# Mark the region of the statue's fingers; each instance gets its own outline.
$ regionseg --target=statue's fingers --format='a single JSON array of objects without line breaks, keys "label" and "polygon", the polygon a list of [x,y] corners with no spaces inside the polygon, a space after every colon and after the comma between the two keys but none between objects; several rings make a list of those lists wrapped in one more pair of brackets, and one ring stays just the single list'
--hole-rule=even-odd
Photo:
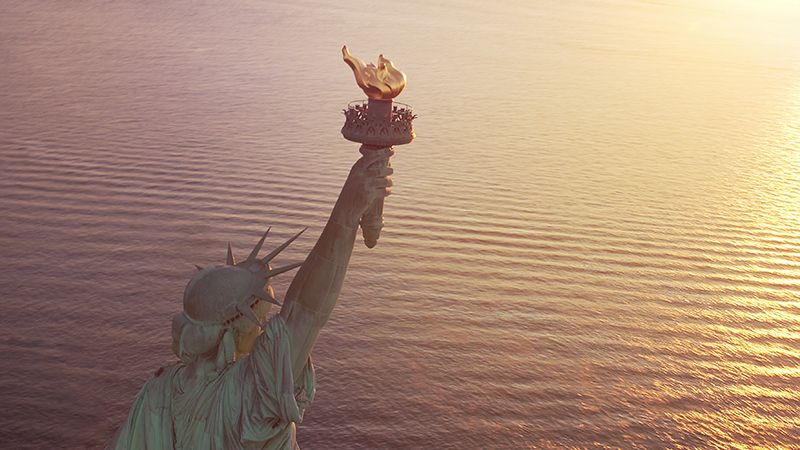
[{"label": "statue's fingers", "polygon": [[366,173],[366,178],[375,178],[386,177],[393,174],[393,169],[390,167],[370,167]]},{"label": "statue's fingers", "polygon": [[380,167],[375,166],[368,168],[365,172],[365,178],[370,179],[372,178],[376,178],[380,176]]},{"label": "statue's fingers", "polygon": [[382,198],[389,196],[392,193],[391,188],[387,187],[383,187],[383,188],[374,189],[370,191],[370,201],[374,201],[375,199]]},{"label": "statue's fingers", "polygon": [[373,178],[368,181],[367,185],[369,188],[378,189],[393,186],[393,181],[388,178]]}]

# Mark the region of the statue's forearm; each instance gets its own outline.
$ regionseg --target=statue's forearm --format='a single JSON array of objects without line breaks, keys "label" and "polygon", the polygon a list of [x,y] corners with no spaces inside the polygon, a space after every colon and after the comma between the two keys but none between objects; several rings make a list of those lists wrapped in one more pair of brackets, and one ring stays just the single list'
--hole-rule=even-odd
[{"label": "statue's forearm", "polygon": [[357,214],[347,210],[347,200],[340,197],[317,243],[299,270],[288,290],[280,314],[284,318],[290,335],[293,372],[296,375],[301,373],[320,331],[328,319],[338,299],[354,245],[358,224]]},{"label": "statue's forearm", "polygon": [[386,177],[393,172],[386,162],[393,153],[392,148],[382,148],[366,154],[354,164],[342,189],[328,221],[318,241],[296,275],[288,290],[280,313],[289,331],[293,372],[296,376],[301,373],[320,331],[328,319],[339,297],[354,245],[360,218],[373,201],[389,196],[392,181]]}]

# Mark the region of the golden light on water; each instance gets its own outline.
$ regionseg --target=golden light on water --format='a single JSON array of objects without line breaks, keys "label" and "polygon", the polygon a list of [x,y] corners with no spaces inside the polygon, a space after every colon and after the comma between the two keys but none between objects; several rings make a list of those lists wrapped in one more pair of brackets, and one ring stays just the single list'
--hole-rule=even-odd
[{"label": "golden light on water", "polygon": [[745,187],[749,192],[753,202],[757,204],[758,215],[756,219],[762,229],[776,233],[776,239],[782,241],[787,245],[793,238],[796,231],[800,226],[800,190],[796,189],[800,181],[800,83],[795,83],[792,89],[788,90],[770,113],[775,119],[763,123],[758,134],[758,141],[755,145],[753,162],[758,164],[760,175],[751,177]]},{"label": "golden light on water", "polygon": [[800,12],[800,5],[797,1],[791,0],[720,0],[715,2],[711,2],[710,6],[718,9],[737,13],[748,14],[753,14],[764,13],[770,15],[780,15],[795,14]]},{"label": "golden light on water", "polygon": [[[102,421],[127,414],[131,398],[151,374],[156,338],[141,340],[133,330],[151,330],[170,340],[162,322],[176,303],[135,299],[174,298],[204,248],[233,233],[243,246],[266,221],[285,231],[301,225],[322,226],[354,155],[345,141],[334,151],[341,97],[330,98],[329,108],[301,107],[308,92],[327,92],[331,81],[319,73],[348,75],[325,44],[342,40],[378,43],[389,56],[412,50],[418,90],[407,100],[425,113],[426,137],[397,160],[396,195],[392,196],[389,244],[377,253],[356,250],[347,280],[347,296],[315,351],[328,380],[304,435],[322,448],[332,438],[345,447],[416,448],[409,435],[454,448],[800,448],[800,0],[575,0],[570,2],[400,2],[391,43],[364,23],[380,24],[387,17],[366,1],[337,5],[311,0],[299,14],[284,2],[170,2],[169,7],[110,1],[101,12],[116,11],[118,21],[97,20],[98,8],[41,2],[42,9],[27,7],[24,0],[0,1],[0,13],[12,34],[26,38],[8,41],[10,76],[0,83],[0,96],[9,102],[2,132],[3,230],[11,277],[4,287],[25,294],[43,278],[68,287],[67,300],[37,305],[62,332],[31,338],[18,326],[5,327],[12,355],[50,355],[88,370],[72,370],[62,390],[51,383],[52,370],[31,359],[30,377],[0,379],[13,387],[4,391],[2,403],[24,409],[45,397],[47,410],[74,421],[20,414],[12,429],[77,430],[49,435],[37,448],[83,446],[104,440],[110,426]],[[384,57],[372,65],[351,57],[352,72],[371,98],[391,98],[402,90],[404,78]],[[119,383],[131,373],[91,367],[107,367],[107,348],[132,349],[126,360],[141,359],[141,380]],[[114,270],[125,259],[132,286],[142,287],[108,305],[117,288]],[[54,275],[28,257],[50,250],[71,270]],[[25,299],[10,302],[9,317],[32,317]],[[160,253],[169,276],[158,275],[149,254]],[[346,427],[314,426],[314,421],[337,424],[346,410]],[[133,314],[140,325],[116,329]],[[187,240],[169,253],[162,243]],[[285,60],[301,66],[285,74]],[[17,16],[1,13],[18,3]]]}]

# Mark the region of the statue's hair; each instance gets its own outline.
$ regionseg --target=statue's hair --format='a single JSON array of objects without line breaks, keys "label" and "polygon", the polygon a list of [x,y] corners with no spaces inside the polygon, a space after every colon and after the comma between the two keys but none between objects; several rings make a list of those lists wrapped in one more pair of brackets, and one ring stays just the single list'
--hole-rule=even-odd
[{"label": "statue's hair", "polygon": [[[173,351],[181,361],[188,364],[194,362],[201,356],[210,352],[218,347],[217,362],[217,370],[222,370],[233,362],[237,344],[241,336],[256,326],[243,316],[228,325],[213,323],[202,323],[190,319],[184,311],[174,316],[172,324]],[[266,302],[257,302],[253,307],[255,313],[259,319],[266,317],[272,306]]]},{"label": "statue's hair", "polygon": [[221,340],[225,328],[223,325],[214,323],[201,323],[193,321],[183,312],[174,316],[172,324],[173,352],[185,363],[190,363],[196,361],[199,356],[207,353],[217,347]]}]

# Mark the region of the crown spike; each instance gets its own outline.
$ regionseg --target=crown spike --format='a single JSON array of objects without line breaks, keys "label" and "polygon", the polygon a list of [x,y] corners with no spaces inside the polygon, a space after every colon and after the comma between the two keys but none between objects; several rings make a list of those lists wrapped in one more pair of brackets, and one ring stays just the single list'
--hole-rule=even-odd
[{"label": "crown spike", "polygon": [[279,306],[283,306],[274,298],[274,296],[267,291],[265,290],[257,290],[254,294],[254,296],[259,298],[270,303],[272,303]]},{"label": "crown spike", "polygon": [[242,315],[248,319],[253,322],[258,326],[263,329],[263,326],[258,319],[258,318],[252,310],[249,305],[249,301],[237,304],[237,310],[242,313]]},{"label": "crown spike", "polygon": [[198,272],[202,271],[203,269],[204,271],[204,268],[200,266],[195,264],[196,269],[197,267]]},{"label": "crown spike", "polygon": [[304,263],[302,262],[298,263],[296,263],[268,271],[265,276],[265,278],[270,278],[296,268],[302,265]]},{"label": "crown spike", "polygon": [[228,247],[228,248],[226,264],[231,266],[235,265],[235,260],[232,249],[231,245],[229,242]]},{"label": "crown spike", "polygon": [[262,259],[265,263],[269,263],[272,259],[282,251],[297,238],[305,231],[309,228],[307,227],[292,237],[283,244],[274,250],[268,255]]},{"label": "crown spike", "polygon": [[248,257],[246,261],[247,262],[251,262],[255,260],[257,256],[261,249],[266,237],[271,229],[271,226],[264,234],[263,236],[258,243],[254,248],[251,253]]}]

